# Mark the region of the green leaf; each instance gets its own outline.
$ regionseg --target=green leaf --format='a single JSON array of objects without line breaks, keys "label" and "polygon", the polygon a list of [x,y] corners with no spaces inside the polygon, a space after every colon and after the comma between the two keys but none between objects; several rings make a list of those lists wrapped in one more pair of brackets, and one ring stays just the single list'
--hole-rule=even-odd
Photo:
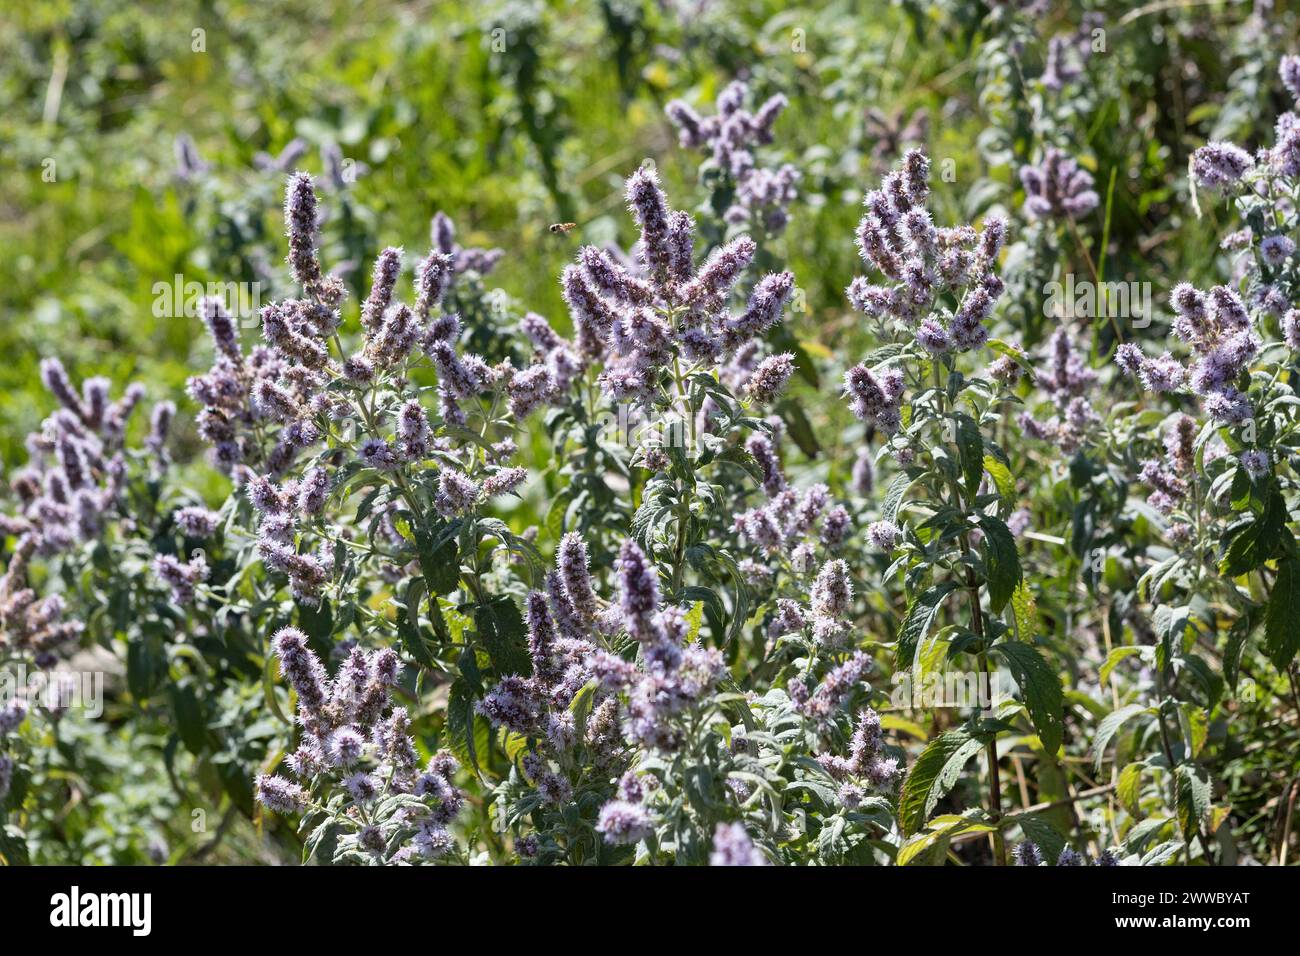
[{"label": "green leaf", "polygon": [[991,455],[986,454],[983,458],[983,468],[989,474],[1000,497],[1004,508],[1009,511],[1015,502],[1016,496],[1015,482],[1007,465]]},{"label": "green leaf", "polygon": [[170,702],[180,738],[190,752],[198,756],[205,750],[207,731],[202,706],[190,683],[172,685],[169,689]]},{"label": "green leaf", "polygon": [[1105,750],[1111,740],[1122,725],[1131,718],[1139,714],[1151,712],[1151,709],[1142,705],[1132,704],[1108,714],[1100,723],[1094,741],[1094,757],[1096,771],[1100,772],[1104,758]]},{"label": "green leaf", "polygon": [[1016,642],[1007,642],[992,646],[990,650],[1005,659],[1024,695],[1026,707],[1046,751],[1055,754],[1060,748],[1063,738],[1063,691],[1058,675],[1032,645]]},{"label": "green leaf", "polygon": [[1278,570],[1268,602],[1265,614],[1264,649],[1268,657],[1279,670],[1286,669],[1300,648],[1300,557],[1290,554],[1278,563]]},{"label": "green leaf", "polygon": [[1144,766],[1140,763],[1136,762],[1127,765],[1120,774],[1117,787],[1117,794],[1122,805],[1130,814],[1135,816],[1138,812],[1139,807],[1141,775]]},{"label": "green leaf", "polygon": [[896,522],[905,494],[912,483],[912,478],[905,472],[900,472],[891,480],[881,505],[881,519]]},{"label": "green leaf", "polygon": [[1208,716],[1202,708],[1192,703],[1182,703],[1179,707],[1179,717],[1180,725],[1190,753],[1193,758],[1197,757],[1203,748],[1208,736],[1209,726]]},{"label": "green leaf", "polygon": [[1026,838],[1037,846],[1050,864],[1055,862],[1066,842],[1065,836],[1041,812],[1032,814],[1016,815],[1008,819],[1008,823],[1013,822],[1020,826]]},{"label": "green leaf", "polygon": [[573,716],[580,738],[588,718],[593,708],[598,681],[593,679],[584,684],[574,696],[568,707]]},{"label": "green leaf", "polygon": [[1022,581],[1022,571],[1014,537],[1004,523],[994,516],[980,514],[978,522],[985,535],[984,545],[990,602],[990,606],[994,614],[1000,614]]},{"label": "green leaf", "polygon": [[1209,817],[1211,804],[1212,790],[1208,773],[1196,764],[1184,763],[1177,765],[1174,769],[1177,818],[1185,840],[1190,842],[1193,836],[1200,832],[1203,824]]},{"label": "green leaf", "polygon": [[1258,568],[1275,556],[1282,542],[1282,534],[1287,516],[1285,502],[1279,489],[1274,485],[1269,490],[1262,513],[1232,540],[1222,563],[1222,572],[1230,577],[1236,577]]},{"label": "green leaf", "polygon": [[22,866],[31,865],[24,834],[16,825],[4,825],[0,830],[0,865],[9,866]]},{"label": "green leaf", "polygon": [[127,651],[127,686],[132,696],[138,700],[146,699],[155,688],[166,666],[161,640],[154,634],[150,633],[130,640]]},{"label": "green leaf", "polygon": [[286,725],[291,725],[294,723],[284,715],[275,692],[274,671],[276,660],[274,654],[268,653],[265,659],[262,671],[262,686],[265,699],[273,715]]},{"label": "green leaf", "polygon": [[704,601],[694,601],[686,616],[687,626],[687,633],[685,639],[686,644],[694,643],[698,637],[704,618]]},{"label": "green leaf", "polygon": [[427,530],[417,523],[414,528],[421,570],[429,593],[433,595],[443,595],[451,592],[458,586],[460,575],[459,556],[455,523],[442,529]]},{"label": "green leaf", "polygon": [[1246,643],[1259,624],[1264,610],[1258,605],[1251,605],[1232,626],[1223,654],[1223,668],[1224,678],[1233,691],[1237,692],[1241,657]]},{"label": "green leaf", "polygon": [[911,838],[900,848],[895,861],[898,866],[906,866],[916,862],[920,865],[942,865],[952,838],[962,833],[989,833],[997,831],[997,827],[987,821],[984,810],[969,811],[967,816],[949,815],[933,818],[926,831]]},{"label": "green leaf", "polygon": [[952,582],[944,582],[933,586],[915,598],[909,606],[900,632],[896,654],[896,666],[900,668],[911,668],[917,648],[926,636],[943,601],[957,587]]},{"label": "green leaf", "polygon": [[1017,639],[1031,644],[1037,635],[1037,626],[1038,622],[1036,601],[1030,588],[1023,581],[1016,587],[1011,599],[1012,610]]},{"label": "green leaf", "polygon": [[428,648],[419,627],[419,610],[424,593],[425,579],[416,577],[411,579],[404,596],[404,604],[399,611],[397,621],[398,633],[404,648],[417,662],[427,669],[436,670],[437,665]]},{"label": "green leaf", "polygon": [[792,400],[784,400],[778,406],[778,412],[785,423],[789,435],[804,455],[811,459],[817,457],[821,449],[812,426],[800,404]]},{"label": "green leaf", "polygon": [[910,836],[920,832],[939,800],[955,783],[967,761],[993,738],[1003,725],[994,721],[982,721],[952,729],[931,741],[914,764],[903,786],[899,802],[899,818],[904,835]]},{"label": "green leaf", "polygon": [[473,695],[464,679],[456,679],[449,690],[447,713],[447,728],[449,733],[451,748],[462,762],[478,773],[479,769],[479,754],[486,754],[490,744],[490,730],[487,721],[475,713]]},{"label": "green leaf", "polygon": [[1105,684],[1116,666],[1124,659],[1130,656],[1142,654],[1142,647],[1134,645],[1126,645],[1112,648],[1099,671],[1099,683]]},{"label": "green leaf", "polygon": [[526,639],[527,630],[521,614],[513,599],[508,596],[499,596],[484,604],[478,605],[475,611],[475,624],[480,640],[487,651],[498,674],[527,674],[531,672],[532,664],[527,650]]},{"label": "green leaf", "polygon": [[982,436],[975,421],[965,414],[954,413],[956,428],[956,440],[961,471],[965,482],[965,489],[969,497],[973,497],[978,490],[984,466],[984,448]]},{"label": "green leaf", "polygon": [[303,864],[313,861],[324,866],[332,863],[337,849],[338,839],[343,831],[341,825],[331,817],[326,817],[312,832],[307,838],[303,847]]}]

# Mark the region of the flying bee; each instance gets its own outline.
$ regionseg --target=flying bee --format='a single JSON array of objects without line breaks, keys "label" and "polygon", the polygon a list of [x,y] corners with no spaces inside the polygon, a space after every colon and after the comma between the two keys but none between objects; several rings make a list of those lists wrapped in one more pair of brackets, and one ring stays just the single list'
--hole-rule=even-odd
[{"label": "flying bee", "polygon": [[556,223],[549,226],[549,231],[554,234],[560,235],[567,234],[576,227],[576,223],[572,222]]}]

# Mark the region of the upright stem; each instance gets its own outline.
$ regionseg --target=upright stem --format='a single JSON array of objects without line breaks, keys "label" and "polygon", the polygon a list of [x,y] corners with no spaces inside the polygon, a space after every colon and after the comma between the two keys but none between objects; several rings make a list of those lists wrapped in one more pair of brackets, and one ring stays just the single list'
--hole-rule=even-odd
[{"label": "upright stem", "polygon": [[[980,643],[977,661],[986,686],[991,686],[980,597],[979,585],[973,568],[968,564],[966,568],[965,585],[968,595],[973,630]],[[1000,824],[1002,803],[1000,773],[997,758],[996,737],[986,745],[989,786],[989,810],[991,823]],[[948,403],[940,363],[937,358],[933,363],[934,380],[939,406],[941,420],[948,417]],[[990,834],[996,865],[1006,865],[1006,849],[1001,830],[997,829]],[[968,506],[959,483],[950,479],[949,484],[954,506],[964,512]],[[960,536],[962,550],[969,555],[970,545],[968,536],[964,531]]]},{"label": "upright stem", "polygon": [[[968,567],[966,579],[972,616],[972,626],[982,645],[977,657],[986,686],[990,686],[988,659],[984,646],[984,632],[978,587],[973,570]],[[995,737],[986,745],[986,756],[988,767],[990,819],[994,825],[1000,825],[1002,801],[1000,776]],[[1006,855],[1005,842],[999,827],[991,835],[996,865],[1006,866]]]}]

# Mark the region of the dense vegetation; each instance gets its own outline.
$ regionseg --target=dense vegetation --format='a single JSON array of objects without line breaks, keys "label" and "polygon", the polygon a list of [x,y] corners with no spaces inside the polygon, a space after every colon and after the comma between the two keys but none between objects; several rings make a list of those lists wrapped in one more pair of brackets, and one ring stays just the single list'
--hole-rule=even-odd
[{"label": "dense vegetation", "polygon": [[1295,15],[1270,3],[829,2],[799,9],[766,2],[608,0],[587,4],[120,3],[64,0],[7,11],[0,37],[0,142],[4,150],[0,533],[0,858],[9,863],[175,863],[1224,865],[1294,863],[1300,774],[1300,389],[1300,33]]}]

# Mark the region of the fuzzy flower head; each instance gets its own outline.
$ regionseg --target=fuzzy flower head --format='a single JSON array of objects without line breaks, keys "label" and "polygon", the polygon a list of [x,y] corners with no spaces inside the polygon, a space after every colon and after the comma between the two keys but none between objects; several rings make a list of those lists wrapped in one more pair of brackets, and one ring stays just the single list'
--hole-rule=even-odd
[{"label": "fuzzy flower head", "polygon": [[718,824],[714,833],[713,846],[709,860],[711,866],[766,866],[769,862],[754,845],[743,825],[738,822],[728,824],[724,823]]},{"label": "fuzzy flower head", "polygon": [[1234,187],[1255,163],[1250,154],[1233,144],[1225,142],[1211,142],[1193,152],[1191,171],[1198,186],[1205,189],[1220,191]]},{"label": "fuzzy flower head", "polygon": [[867,529],[867,536],[873,547],[878,550],[888,552],[893,550],[901,536],[902,532],[894,522],[886,520],[882,520],[870,524]]},{"label": "fuzzy flower head", "polygon": [[745,387],[746,394],[753,400],[761,404],[770,404],[781,394],[795,369],[792,353],[782,353],[765,358],[754,371]]},{"label": "fuzzy flower head", "polygon": [[641,803],[624,800],[612,800],[604,805],[599,812],[596,828],[608,843],[618,845],[634,844],[650,836],[653,831],[652,820],[649,813]]},{"label": "fuzzy flower head", "polygon": [[[988,334],[984,326],[1004,288],[995,273],[998,257],[1006,238],[1006,222],[991,217],[980,232],[968,225],[951,228],[937,226],[927,209],[929,160],[922,152],[914,149],[906,154],[899,168],[885,176],[879,189],[868,192],[864,199],[865,212],[857,227],[856,244],[864,262],[883,276],[883,284],[866,277],[855,278],[846,291],[851,306],[879,321],[893,320],[911,329],[920,345],[931,355],[977,348],[987,342]],[[956,311],[950,314],[941,304],[949,298],[960,302]]]},{"label": "fuzzy flower head", "polygon": [[1241,453],[1239,460],[1246,473],[1254,480],[1258,480],[1270,474],[1271,463],[1269,453],[1263,450],[1249,450]]},{"label": "fuzzy flower head", "polygon": [[1093,179],[1090,173],[1080,167],[1077,161],[1058,148],[1048,147],[1040,164],[1024,166],[1020,170],[1020,178],[1025,191],[1025,211],[1031,218],[1040,219],[1061,218],[1079,218],[1097,207],[1100,198],[1093,188]]},{"label": "fuzzy flower head", "polygon": [[856,418],[879,428],[888,434],[895,432],[901,426],[901,412],[900,408],[904,384],[903,372],[895,368],[885,369],[878,374],[874,373],[864,365],[860,364],[849,369],[845,374],[845,392],[850,400],[850,407]]}]

